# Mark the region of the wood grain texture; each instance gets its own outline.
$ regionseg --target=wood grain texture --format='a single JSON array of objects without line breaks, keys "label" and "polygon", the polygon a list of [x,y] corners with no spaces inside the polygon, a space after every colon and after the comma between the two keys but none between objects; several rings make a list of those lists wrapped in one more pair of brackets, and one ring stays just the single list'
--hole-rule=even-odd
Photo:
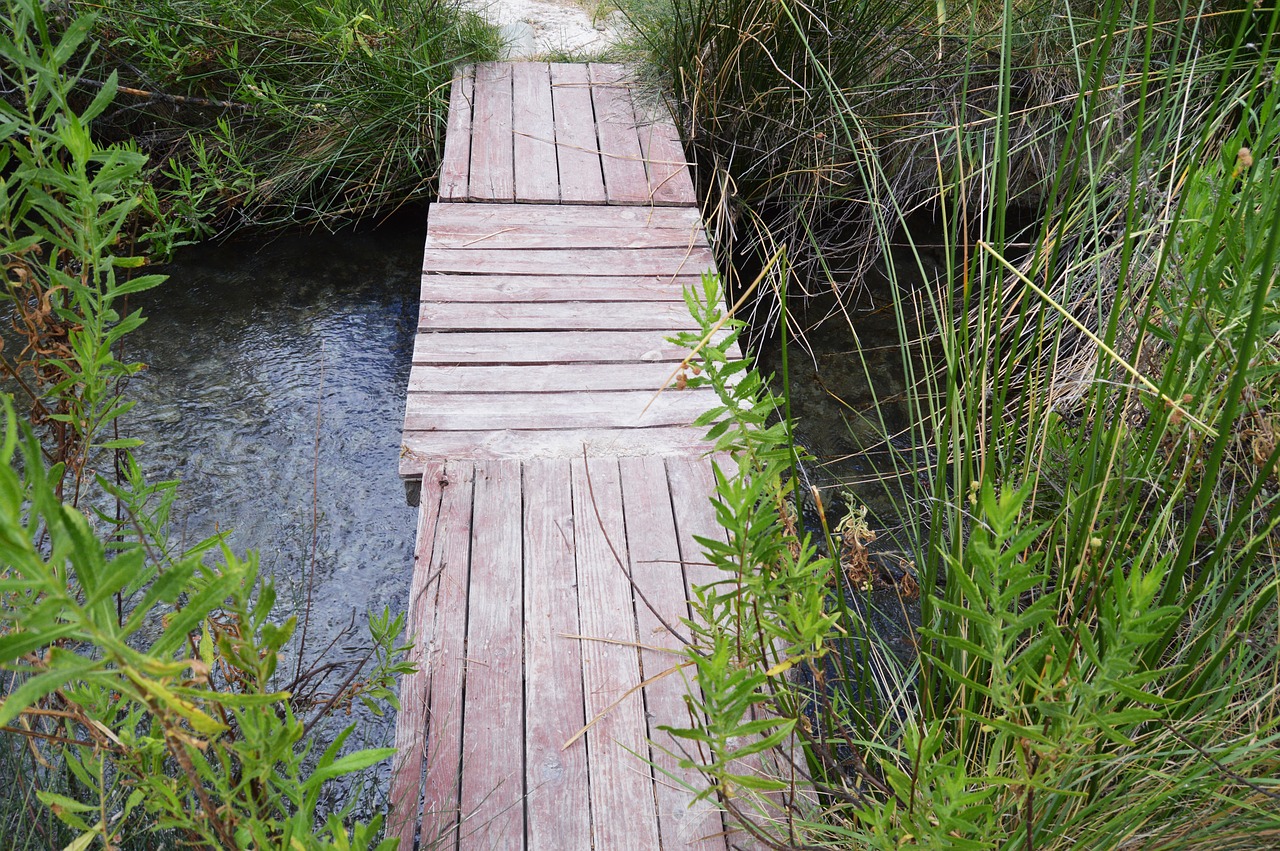
[{"label": "wood grain texture", "polygon": [[471,461],[448,461],[443,476],[441,506],[430,551],[429,573],[439,585],[434,638],[426,662],[431,673],[430,712],[425,733],[427,744],[421,843],[423,847],[451,846],[456,842],[459,826],[465,818],[460,801],[463,732],[464,728],[463,703],[464,669],[474,466]]},{"label": "wood grain texture", "polygon": [[472,201],[488,201],[511,202],[514,198],[514,173],[512,123],[512,84],[511,65],[504,63],[480,63],[475,69],[474,110],[471,147],[471,168],[468,181],[467,198]]},{"label": "wood grain texture", "polygon": [[419,330],[489,331],[551,330],[652,330],[667,334],[682,330],[697,330],[685,303],[674,301],[601,302],[548,302],[481,303],[441,301],[423,303],[420,309]]},{"label": "wood grain texture", "polygon": [[[682,635],[687,635],[681,620],[688,616],[688,603],[664,458],[620,458],[623,499],[627,532],[631,580],[635,588],[637,626],[640,644],[660,650],[640,650],[642,674],[647,682],[684,662]],[[690,727],[684,696],[693,684],[689,670],[677,670],[644,686],[645,704],[649,721],[650,758],[653,762],[658,822],[662,847],[708,851],[726,851],[721,811],[710,801],[693,801],[703,784],[698,772],[680,767],[679,756],[689,748],[689,743],[674,739],[659,726]]]},{"label": "wood grain texture", "polygon": [[[611,364],[554,364],[455,366],[416,366],[411,370],[408,389],[410,395],[421,393],[503,393],[518,392],[541,393],[574,393],[586,391],[637,390],[657,391],[672,374],[673,364],[657,362],[630,364],[624,369]],[[408,407],[416,406],[411,399]]]},{"label": "wood grain texture", "polygon": [[439,184],[439,198],[446,201],[460,201],[466,199],[470,166],[474,87],[474,65],[455,71],[450,96],[450,103]]},{"label": "wood grain texture", "polygon": [[471,531],[471,565],[467,612],[465,699],[461,789],[461,808],[468,821],[459,832],[459,851],[522,847],[524,836],[524,778],[523,749],[516,745],[524,736],[523,685],[523,571],[521,475],[519,461],[484,461],[476,463]]},{"label": "wood grain texture", "polygon": [[469,249],[622,248],[689,248],[706,246],[706,240],[700,227],[667,228],[647,227],[640,224],[628,229],[590,226],[570,226],[549,223],[544,225],[468,226],[432,225],[427,232],[426,247],[433,249]]},{"label": "wood grain texture", "polygon": [[430,226],[452,227],[463,226],[495,229],[515,225],[565,227],[608,227],[626,229],[638,227],[685,228],[701,228],[701,217],[697,208],[681,207],[605,207],[564,204],[549,206],[494,203],[481,205],[433,204],[429,207],[428,222]]},{"label": "wood grain texture", "polygon": [[561,199],[565,204],[605,204],[606,196],[586,65],[554,63],[550,67]]},{"label": "wood grain texture", "polygon": [[610,205],[643,205],[649,202],[649,187],[645,165],[636,129],[636,121],[629,90],[621,84],[626,75],[622,66],[592,64],[588,66],[607,200]]},{"label": "wood grain texture", "polygon": [[414,394],[406,413],[405,429],[412,431],[446,431],[492,429],[559,430],[586,428],[644,429],[649,427],[687,424],[717,402],[710,390],[671,390],[658,394],[647,391],[584,392],[576,394],[515,393],[503,394]]},{"label": "wood grain texture", "polygon": [[464,432],[437,432],[405,431],[400,456],[400,475],[407,478],[421,475],[422,465],[434,457],[462,457],[484,459],[580,458],[585,454],[590,457],[615,457],[631,455],[658,455],[699,457],[707,451],[708,445],[703,441],[699,430],[682,425],[641,430],[595,428],[560,431],[524,431],[493,429]]},{"label": "wood grain texture", "polygon": [[585,740],[565,749],[563,745],[585,724],[580,643],[564,636],[580,634],[574,530],[569,460],[527,460],[523,465],[524,594],[526,802],[526,840],[531,851],[591,847],[588,764]]},{"label": "wood grain texture", "polygon": [[693,276],[645,276],[587,277],[576,275],[549,275],[545,276],[438,274],[425,274],[422,279],[421,298],[422,302],[583,302],[682,301],[684,288],[699,284],[700,278]]},{"label": "wood grain texture", "polygon": [[659,847],[654,791],[649,768],[642,759],[648,753],[645,712],[637,649],[614,642],[634,643],[637,639],[631,587],[626,575],[627,545],[617,461],[609,459],[575,460],[572,465],[573,489],[582,643],[584,696],[588,721],[596,721],[587,733],[594,848],[650,850]]},{"label": "wood grain texture", "polygon": [[566,273],[591,276],[616,276],[651,275],[662,276],[699,275],[715,267],[709,248],[694,246],[689,248],[626,249],[622,248],[515,250],[509,251],[479,248],[467,250],[427,248],[424,252],[424,272],[437,272],[489,274],[562,275]]},{"label": "wood grain texture", "polygon": [[421,813],[423,772],[429,704],[430,648],[436,638],[434,633],[438,585],[430,568],[433,544],[445,485],[444,461],[434,459],[423,469],[413,570],[409,593],[408,624],[413,647],[406,658],[416,666],[415,672],[402,676],[399,698],[400,704],[395,735],[397,754],[393,765],[388,835],[398,837],[402,848],[412,848]]},{"label": "wood grain texture", "polygon": [[491,332],[429,332],[416,335],[413,362],[423,364],[575,363],[582,362],[611,363],[648,362],[680,362],[687,353],[685,349],[665,341],[660,333],[640,331],[530,331],[515,333]]},{"label": "wood grain texture", "polygon": [[515,198],[517,202],[532,203],[558,203],[560,195],[549,68],[545,63],[518,62],[512,63],[513,85],[513,109],[512,124],[514,159]]},{"label": "wood grain texture", "polygon": [[681,142],[674,126],[668,118],[663,118],[639,127],[639,141],[648,166],[650,198],[655,205],[691,206],[697,203],[690,171],[691,164],[687,162]]}]

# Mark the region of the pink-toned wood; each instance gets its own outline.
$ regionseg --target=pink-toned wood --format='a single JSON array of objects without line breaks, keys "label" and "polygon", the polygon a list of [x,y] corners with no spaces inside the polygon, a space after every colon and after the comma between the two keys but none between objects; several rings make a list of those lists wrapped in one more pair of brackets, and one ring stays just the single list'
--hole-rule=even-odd
[{"label": "pink-toned wood", "polygon": [[439,332],[418,334],[415,340],[413,361],[422,364],[460,364],[614,362],[632,362],[681,361],[687,353],[686,349],[666,342],[660,333],[639,331],[530,331],[515,333],[489,332]]},{"label": "pink-toned wood", "polygon": [[519,745],[524,735],[523,680],[521,471],[518,461],[484,461],[476,463],[471,527],[470,590],[468,594],[464,726],[460,807],[468,820],[459,831],[459,851],[522,847],[524,831],[524,777],[523,750]]},{"label": "pink-toned wood", "polygon": [[[658,457],[620,459],[631,577],[635,590],[635,604],[640,644],[657,649],[641,651],[642,676],[648,680],[685,662],[684,648],[688,630],[680,621],[688,616],[688,604],[664,460]],[[721,813],[711,800],[693,800],[705,785],[698,772],[680,767],[679,758],[690,751],[688,742],[672,738],[661,726],[691,727],[684,696],[693,682],[690,670],[678,670],[645,686],[645,705],[649,721],[650,757],[653,763],[661,847],[710,851],[726,851]]]},{"label": "pink-toned wood", "polygon": [[496,203],[479,205],[433,204],[429,209],[428,222],[432,227],[446,226],[487,227],[495,229],[512,225],[566,227],[612,227],[616,228],[653,227],[686,229],[701,227],[700,213],[696,208],[682,207],[606,207],[565,204],[553,206],[536,206]]},{"label": "pink-toned wood", "polygon": [[667,363],[637,363],[621,368],[613,364],[547,364],[487,366],[415,366],[410,372],[408,394],[427,393],[508,393],[512,392],[563,393],[612,390],[647,390],[654,393],[670,376],[674,365]]},{"label": "pink-toned wood", "polygon": [[505,303],[431,302],[422,304],[418,328],[425,330],[644,330],[670,332],[674,330],[694,330],[696,325],[684,303],[673,301],[645,301],[641,302],[609,302]]},{"label": "pink-toned wood", "polygon": [[600,849],[653,849],[659,847],[653,785],[649,769],[642,760],[647,753],[645,709],[641,690],[638,652],[635,648],[612,642],[635,642],[637,638],[631,588],[626,575],[627,546],[617,460],[593,459],[573,462],[573,498],[581,622],[584,694],[587,721],[597,720],[587,734],[594,847]]},{"label": "pink-toned wood", "polygon": [[710,251],[704,247],[682,248],[626,249],[573,249],[513,250],[474,249],[466,250],[429,248],[424,253],[424,271],[487,274],[562,275],[567,272],[582,275],[617,276],[646,275],[699,275],[715,267]]},{"label": "pink-toned wood", "polygon": [[697,204],[690,171],[690,164],[686,161],[683,147],[674,126],[668,119],[660,119],[639,128],[639,139],[649,171],[649,183],[651,202],[656,205],[691,206]]},{"label": "pink-toned wood", "polygon": [[438,586],[430,569],[431,555],[445,482],[443,461],[436,460],[428,463],[423,470],[413,571],[409,592],[408,624],[413,646],[407,657],[417,669],[401,678],[400,703],[395,736],[397,754],[393,767],[388,835],[398,837],[402,848],[412,848],[421,812],[421,792],[428,711],[430,669],[428,665],[429,649],[435,638],[434,631]]},{"label": "pink-toned wood", "polygon": [[550,66],[561,199],[565,204],[605,204],[606,197],[586,65],[554,63]]},{"label": "pink-toned wood", "polygon": [[513,116],[512,121],[514,157],[515,197],[517,202],[534,203],[557,203],[560,197],[549,69],[545,63],[512,62],[513,84]]},{"label": "pink-toned wood", "polygon": [[647,176],[636,128],[636,121],[630,93],[622,84],[625,79],[623,66],[592,64],[589,68],[602,166],[608,203],[619,205],[643,205],[649,202],[649,189]]},{"label": "pink-toned wood", "polygon": [[[729,576],[708,563],[703,545],[696,538],[725,541],[726,531],[717,521],[711,497],[715,492],[711,459],[691,459],[667,458],[666,463],[672,503],[675,510],[680,550],[691,600],[696,586],[705,586],[730,580]],[[749,816],[766,824],[780,822],[787,815],[782,796],[772,793],[767,796],[742,796],[735,803]],[[781,777],[780,766],[773,757],[756,754],[739,761],[731,769],[738,773],[776,778]],[[764,851],[769,847],[752,836],[726,812],[724,819],[728,830],[730,847],[747,851]],[[733,461],[720,456],[717,461],[729,476],[733,474]],[[700,754],[704,762],[708,755]]]},{"label": "pink-toned wood", "polygon": [[669,390],[656,395],[648,391],[583,392],[576,394],[517,393],[501,394],[487,393],[415,394],[410,397],[405,419],[406,431],[461,431],[486,429],[559,430],[582,428],[639,428],[687,424],[716,403],[716,397],[708,390]]},{"label": "pink-toned wood", "polygon": [[629,230],[610,227],[547,225],[512,225],[497,227],[492,225],[472,226],[433,225],[428,231],[425,247],[435,249],[509,249],[586,248],[683,248],[706,246],[706,239],[700,227],[666,228],[648,227],[638,224]]},{"label": "pink-toned wood", "polygon": [[585,724],[580,643],[564,636],[580,634],[569,460],[527,460],[523,465],[525,707],[526,823],[527,848],[532,851],[591,848],[589,794],[586,744],[583,740],[566,749],[562,746]]},{"label": "pink-toned wood", "polygon": [[602,429],[596,428],[561,431],[480,430],[468,432],[404,432],[400,459],[400,476],[411,479],[421,475],[423,463],[433,458],[446,457],[485,459],[580,458],[584,452],[590,457],[615,457],[627,455],[685,455],[697,458],[709,449],[696,429],[681,426],[640,429]]},{"label": "pink-toned wood", "polygon": [[421,301],[490,302],[589,302],[628,302],[645,300],[666,301],[681,301],[684,288],[698,284],[701,278],[693,276],[650,276],[590,277],[557,275],[537,276],[509,275],[452,275],[443,273],[423,275]]},{"label": "pink-toned wood", "polygon": [[481,63],[475,68],[474,111],[471,147],[471,167],[468,184],[467,199],[474,201],[490,201],[511,202],[514,197],[514,177],[512,123],[512,81],[510,65],[503,63]]},{"label": "pink-toned wood", "polygon": [[434,636],[426,662],[431,675],[430,713],[426,730],[426,771],[421,837],[421,847],[441,847],[455,843],[459,825],[465,816],[460,805],[461,758],[464,726],[463,707],[464,663],[469,572],[470,534],[474,464],[469,461],[448,461],[439,485],[442,490],[441,505],[433,540],[420,546],[430,546],[429,577],[439,584]]},{"label": "pink-toned wood", "polygon": [[468,66],[455,72],[450,95],[450,103],[445,141],[440,173],[439,198],[444,201],[459,201],[466,200],[470,167],[472,113],[474,90],[474,66]]}]

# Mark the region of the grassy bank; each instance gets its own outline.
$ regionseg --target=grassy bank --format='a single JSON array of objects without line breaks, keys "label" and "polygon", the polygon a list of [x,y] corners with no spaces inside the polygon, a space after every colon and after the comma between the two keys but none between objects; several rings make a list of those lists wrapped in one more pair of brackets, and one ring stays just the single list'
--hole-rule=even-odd
[{"label": "grassy bank", "polygon": [[430,199],[443,141],[449,86],[455,64],[493,58],[500,46],[495,32],[454,0],[346,0],[322,4],[297,0],[263,3],[168,0],[92,3],[75,1],[63,6],[50,22],[57,27],[80,15],[95,15],[81,89],[89,95],[114,73],[118,84],[115,100],[93,125],[103,141],[128,141],[149,157],[149,176],[169,228],[178,222],[194,229],[197,238],[239,227],[337,226]]},{"label": "grassy bank", "polygon": [[[731,545],[710,554],[732,579],[707,597],[697,657],[707,724],[700,734],[719,757],[710,777],[737,810],[781,846],[904,848],[1269,848],[1280,838],[1276,696],[1280,677],[1276,508],[1278,319],[1274,288],[1280,249],[1277,10],[1269,5],[1202,7],[1165,3],[971,5],[837,2],[809,5],[748,0],[679,0],[646,29],[660,66],[671,69],[675,110],[690,138],[723,251],[764,272],[775,306],[830,289],[856,300],[861,272],[905,245],[919,260],[911,276],[887,266],[911,414],[908,434],[880,433],[881,446],[909,444],[883,482],[910,528],[908,555],[923,593],[916,656],[897,657],[868,629],[870,600],[846,573],[868,538],[830,496],[815,551],[791,514],[794,486],[786,433],[735,447],[750,484],[724,485]],[[775,748],[782,784],[753,780],[744,733],[803,743],[795,753]],[[776,806],[795,778],[804,780],[789,812]],[[750,721],[752,705],[777,713],[773,725]]]}]

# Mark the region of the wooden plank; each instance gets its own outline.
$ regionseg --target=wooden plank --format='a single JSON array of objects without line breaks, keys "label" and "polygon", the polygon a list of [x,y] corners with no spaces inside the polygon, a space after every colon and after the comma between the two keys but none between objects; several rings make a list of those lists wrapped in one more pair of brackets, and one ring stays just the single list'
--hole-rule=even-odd
[{"label": "wooden plank", "polygon": [[538,301],[543,302],[627,302],[645,300],[683,302],[683,290],[700,282],[699,276],[608,276],[590,277],[567,275],[528,276],[522,275],[457,275],[431,273],[422,276],[421,301],[492,302]]},{"label": "wooden plank", "polygon": [[651,202],[656,205],[691,206],[697,204],[690,171],[690,163],[686,162],[684,150],[674,126],[667,120],[661,119],[639,128],[639,140],[649,172],[649,187]]},{"label": "wooden plank", "polygon": [[445,483],[443,460],[433,460],[427,464],[422,474],[423,486],[420,499],[413,572],[409,591],[408,627],[413,645],[406,658],[416,666],[415,672],[402,676],[399,696],[400,704],[395,735],[396,758],[393,765],[388,835],[398,837],[402,848],[412,848],[421,813],[423,769],[428,719],[429,681],[429,649],[435,640],[434,629],[439,585],[430,567],[432,551]]},{"label": "wooden plank", "polygon": [[624,369],[612,364],[531,364],[527,365],[435,366],[420,365],[412,367],[407,393],[502,393],[519,392],[548,393],[552,392],[577,393],[586,391],[639,390],[657,391],[671,375],[674,364],[656,362],[631,364]]},{"label": "wooden plank", "polygon": [[[666,463],[678,533],[677,537],[691,600],[692,588],[730,580],[728,576],[707,562],[702,545],[694,537],[725,540],[726,532],[718,522],[710,498],[715,493],[713,472],[709,459],[690,460],[677,458],[667,458]],[[748,815],[763,816],[765,821],[782,821],[787,813],[781,794],[771,793],[766,796],[755,795],[738,801]],[[730,847],[747,851],[765,851],[766,846],[747,833],[728,813],[723,813]],[[739,773],[776,777],[781,776],[771,758],[756,754],[735,763],[733,770]],[[732,474],[732,460],[719,456],[718,462],[729,467],[727,474]],[[709,755],[700,753],[699,757],[705,762]],[[759,807],[765,807],[765,813],[756,812]]]},{"label": "wooden plank", "polygon": [[429,302],[421,304],[418,328],[425,330],[611,330],[653,330],[669,332],[675,329],[692,330],[697,327],[685,303],[672,301],[644,301],[640,302],[527,302],[483,304],[463,302]]},{"label": "wooden plank", "polygon": [[518,461],[484,461],[476,464],[471,532],[471,570],[467,609],[467,627],[464,728],[460,808],[469,821],[460,830],[459,850],[521,847],[524,833],[524,768],[520,743],[524,734],[522,624],[523,597],[522,582],[521,479]]},{"label": "wooden plank", "polygon": [[707,389],[679,391],[673,389],[657,394],[647,391],[584,392],[578,394],[514,393],[505,394],[483,393],[418,393],[409,397],[404,429],[414,431],[463,431],[489,429],[558,430],[585,428],[647,428],[656,426],[688,424],[717,403],[716,395]]},{"label": "wooden plank", "polygon": [[700,430],[683,426],[671,426],[646,429],[585,429],[558,431],[481,430],[468,432],[432,432],[408,431],[404,432],[400,457],[400,476],[410,480],[421,476],[423,464],[432,458],[465,457],[476,459],[580,458],[585,454],[589,457],[616,457],[626,455],[683,455],[697,457],[706,452],[710,446],[702,440]]},{"label": "wooden plank", "polygon": [[636,226],[630,229],[585,226],[565,227],[561,225],[513,225],[500,227],[434,225],[428,230],[425,247],[433,249],[505,249],[588,248],[678,248],[703,247],[707,245],[705,236],[699,227],[667,228]]},{"label": "wooden plank", "polygon": [[617,65],[590,64],[589,72],[607,200],[609,204],[628,205],[643,205],[649,202],[648,179],[639,142],[630,92],[620,84],[624,77],[624,69]]},{"label": "wooden plank", "polygon": [[[688,602],[664,460],[657,457],[620,459],[631,578],[636,590],[636,614],[640,644],[655,649],[640,650],[642,675],[648,681],[684,663],[685,629],[680,620],[688,616]],[[678,670],[644,687],[661,844],[663,848],[726,851],[724,829],[719,809],[709,800],[695,801],[696,795],[705,785],[698,771],[679,767],[679,756],[689,750],[689,742],[674,739],[660,726],[690,727],[690,719],[684,698],[693,676],[686,670]]]},{"label": "wooden plank", "polygon": [[586,65],[555,63],[550,66],[561,198],[563,202],[573,204],[605,204],[606,196]]},{"label": "wooden plank", "polygon": [[493,274],[560,275],[568,272],[591,276],[674,275],[698,275],[715,268],[709,248],[701,247],[688,248],[620,249],[550,249],[519,251],[509,251],[477,248],[468,250],[427,248],[424,253],[424,271]]},{"label": "wooden plank", "polygon": [[512,63],[513,85],[513,115],[512,119],[514,162],[515,198],[517,202],[536,203],[557,203],[560,198],[549,68],[545,63],[518,62]]},{"label": "wooden plank", "polygon": [[430,332],[416,335],[413,359],[414,364],[576,363],[581,362],[614,363],[643,362],[679,362],[687,355],[688,350],[665,341],[659,333],[639,331],[528,331],[524,332]]},{"label": "wooden plank", "polygon": [[428,222],[430,226],[458,226],[498,228],[513,225],[561,227],[609,227],[627,229],[638,227],[692,228],[702,226],[700,214],[696,208],[682,207],[605,207],[567,204],[531,207],[521,204],[494,203],[481,205],[434,204],[429,207]]},{"label": "wooden plank", "polygon": [[470,169],[472,113],[474,93],[474,66],[455,71],[450,96],[450,103],[440,175],[439,198],[448,201],[459,201],[467,198],[468,178]]},{"label": "wooden plank", "polygon": [[514,197],[514,177],[512,119],[512,80],[510,66],[505,63],[483,63],[475,67],[475,101],[471,148],[471,162],[467,198],[473,201],[512,201]]},{"label": "wooden plank", "polygon": [[591,848],[587,758],[584,740],[565,750],[565,743],[585,724],[580,643],[564,636],[580,634],[569,460],[530,460],[523,464],[525,694],[526,838],[529,851]]},{"label": "wooden plank", "polygon": [[429,567],[439,586],[434,639],[426,662],[431,675],[430,712],[426,731],[427,749],[424,809],[420,839],[421,847],[442,847],[455,841],[460,823],[466,817],[460,806],[460,794],[464,716],[463,711],[464,665],[469,568],[470,534],[474,464],[468,461],[448,461],[440,485],[443,491]]},{"label": "wooden plank", "polygon": [[590,790],[594,846],[599,849],[653,849],[659,847],[653,785],[648,766],[641,759],[648,751],[637,649],[616,642],[634,643],[637,639],[631,588],[625,573],[627,548],[617,461],[609,458],[573,461],[573,499],[581,623],[584,691],[587,721],[596,720],[586,735],[591,777]]}]

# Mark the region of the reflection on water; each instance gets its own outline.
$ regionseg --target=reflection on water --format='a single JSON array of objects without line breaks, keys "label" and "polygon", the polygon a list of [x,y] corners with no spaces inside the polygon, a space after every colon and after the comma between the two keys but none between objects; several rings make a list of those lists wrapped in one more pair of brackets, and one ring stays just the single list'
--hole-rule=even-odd
[{"label": "reflection on water", "polygon": [[[146,441],[136,453],[150,480],[181,479],[172,534],[191,543],[224,529],[234,551],[259,550],[264,568],[276,577],[283,612],[301,611],[305,604],[315,529],[314,586],[306,659],[315,660],[355,617],[358,629],[330,650],[327,659],[343,658],[364,641],[365,612],[406,608],[416,516],[407,505],[396,469],[416,310],[423,229],[415,222],[364,235],[288,236],[259,247],[239,244],[188,249],[166,270],[169,282],[133,300],[149,319],[128,341],[130,358],[146,363],[148,368],[130,380],[126,393],[139,403],[124,421],[121,434]],[[361,729],[376,743],[390,740],[390,724],[384,722]]]}]

